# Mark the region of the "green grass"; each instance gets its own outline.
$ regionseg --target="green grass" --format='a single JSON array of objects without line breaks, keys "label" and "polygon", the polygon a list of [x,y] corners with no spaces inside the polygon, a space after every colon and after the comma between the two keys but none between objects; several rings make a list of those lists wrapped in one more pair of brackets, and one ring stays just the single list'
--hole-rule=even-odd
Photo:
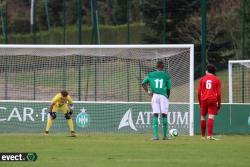
[{"label": "green grass", "polygon": [[26,135],[22,134],[17,135],[11,134],[0,134],[0,152],[36,152],[38,155],[38,160],[35,162],[0,162],[0,166],[8,167],[9,166],[27,167],[32,166],[43,167],[47,167],[51,166],[56,167],[64,167],[68,166],[75,167],[81,166],[88,167],[126,167],[154,167],[152,166],[163,167],[171,166],[180,167],[207,167],[215,166],[222,167],[247,167],[250,163],[249,155],[250,141],[250,136],[222,136],[220,141],[202,141],[199,136],[191,137],[178,137],[172,140],[166,141],[151,141],[150,139],[151,135],[147,134],[135,135],[120,135],[116,134],[112,135],[81,135],[75,138],[68,137],[63,134],[58,135],[44,136],[41,134],[30,134]]}]

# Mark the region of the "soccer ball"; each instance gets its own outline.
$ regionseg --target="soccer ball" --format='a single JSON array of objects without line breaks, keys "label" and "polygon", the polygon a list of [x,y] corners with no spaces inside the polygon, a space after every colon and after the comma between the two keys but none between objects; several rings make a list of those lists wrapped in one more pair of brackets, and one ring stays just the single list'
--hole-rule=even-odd
[{"label": "soccer ball", "polygon": [[169,133],[171,137],[172,136],[178,136],[178,130],[176,129],[170,129]]}]

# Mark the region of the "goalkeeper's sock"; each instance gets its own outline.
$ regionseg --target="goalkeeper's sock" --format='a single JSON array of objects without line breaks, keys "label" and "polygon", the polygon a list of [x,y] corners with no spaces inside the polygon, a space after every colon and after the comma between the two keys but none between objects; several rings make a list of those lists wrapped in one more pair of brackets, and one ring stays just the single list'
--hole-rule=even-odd
[{"label": "goalkeeper's sock", "polygon": [[50,131],[49,130],[52,125],[52,121],[50,117],[48,117],[46,128],[46,131]]},{"label": "goalkeeper's sock", "polygon": [[202,120],[200,121],[201,133],[202,137],[205,137],[206,131],[206,120]]},{"label": "goalkeeper's sock", "polygon": [[213,136],[213,132],[214,122],[214,120],[210,118],[208,120],[208,136]]},{"label": "goalkeeper's sock", "polygon": [[163,121],[163,138],[167,138],[168,127],[168,123],[167,116],[164,116],[162,117]]},{"label": "goalkeeper's sock", "polygon": [[73,121],[72,118],[67,120],[68,126],[70,130],[70,131],[74,131]]},{"label": "goalkeeper's sock", "polygon": [[159,139],[158,125],[158,116],[155,116],[154,114],[153,121],[153,127],[154,137],[155,139]]}]

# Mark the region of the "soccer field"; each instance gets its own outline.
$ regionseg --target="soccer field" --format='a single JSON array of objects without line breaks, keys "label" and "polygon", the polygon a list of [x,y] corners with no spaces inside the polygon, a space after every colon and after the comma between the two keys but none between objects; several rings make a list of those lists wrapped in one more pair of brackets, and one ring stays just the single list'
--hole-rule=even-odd
[{"label": "soccer field", "polygon": [[121,135],[117,134],[93,135],[80,135],[76,138],[68,137],[64,134],[59,134],[48,136],[44,136],[41,134],[17,134],[0,134],[0,152],[36,152],[38,156],[37,162],[0,162],[0,166],[8,167],[9,166],[27,167],[31,166],[44,167],[48,166],[59,167],[69,166],[73,167],[77,167],[81,166],[86,167],[140,167],[151,167],[155,166],[164,167],[169,166],[184,167],[207,167],[215,166],[222,167],[248,167],[250,163],[249,152],[250,154],[250,136],[246,135],[242,136],[238,135],[228,136],[220,136],[221,141],[204,141],[200,139],[200,136],[190,137],[177,137],[171,140],[165,141],[154,141],[150,140],[151,135],[147,134],[135,135]]}]

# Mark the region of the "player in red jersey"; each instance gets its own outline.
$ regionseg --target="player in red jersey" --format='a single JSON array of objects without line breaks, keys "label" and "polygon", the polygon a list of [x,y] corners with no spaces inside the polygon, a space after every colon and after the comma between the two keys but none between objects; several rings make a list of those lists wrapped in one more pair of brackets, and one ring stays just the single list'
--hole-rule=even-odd
[{"label": "player in red jersey", "polygon": [[206,68],[206,75],[201,78],[199,82],[198,89],[198,97],[200,108],[201,119],[200,123],[202,139],[206,139],[205,137],[206,135],[206,116],[208,113],[208,122],[207,126],[208,128],[207,139],[211,140],[217,140],[213,137],[213,133],[214,119],[215,117],[218,113],[221,107],[221,83],[219,78],[215,75],[216,69],[215,65],[209,64]]}]

